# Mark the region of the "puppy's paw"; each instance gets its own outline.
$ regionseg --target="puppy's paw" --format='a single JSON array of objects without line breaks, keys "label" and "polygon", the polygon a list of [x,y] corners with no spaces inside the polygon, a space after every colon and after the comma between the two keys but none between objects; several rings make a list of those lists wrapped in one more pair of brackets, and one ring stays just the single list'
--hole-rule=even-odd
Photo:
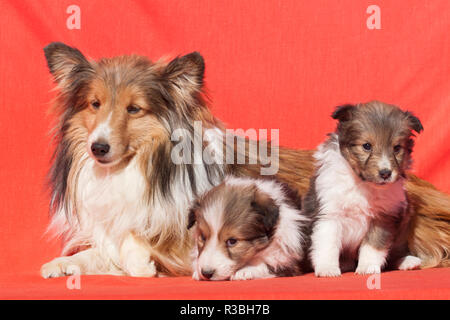
[{"label": "puppy's paw", "polygon": [[195,280],[200,280],[199,275],[197,271],[194,271],[192,275],[192,278]]},{"label": "puppy's paw", "polygon": [[339,266],[328,265],[326,266],[319,266],[315,267],[315,275],[318,277],[337,277],[341,276],[341,271],[339,267]]},{"label": "puppy's paw", "polygon": [[230,278],[230,280],[249,280],[254,279],[269,278],[274,277],[274,275],[270,273],[266,265],[265,264],[261,264],[261,265],[245,267],[239,270],[233,275]]},{"label": "puppy's paw", "polygon": [[357,274],[364,275],[373,274],[377,274],[381,273],[381,266],[373,264],[358,264],[358,266],[355,272]]},{"label": "puppy's paw", "polygon": [[243,269],[238,270],[235,274],[230,277],[230,280],[234,281],[235,280],[250,280],[255,278],[255,274],[251,269],[247,268],[243,268]]},{"label": "puppy's paw", "polygon": [[398,263],[398,269],[401,270],[412,270],[420,268],[422,262],[420,258],[413,256],[409,255],[400,259]]},{"label": "puppy's paw", "polygon": [[59,257],[43,265],[42,266],[40,272],[42,277],[47,279],[48,278],[52,278],[66,276],[76,274],[80,274],[80,267],[73,263],[72,259],[68,257]]},{"label": "puppy's paw", "polygon": [[125,269],[125,271],[129,276],[136,277],[154,277],[158,274],[157,273],[156,267],[154,261],[150,261],[150,262],[142,264],[142,263],[137,264],[133,264],[129,263]]}]

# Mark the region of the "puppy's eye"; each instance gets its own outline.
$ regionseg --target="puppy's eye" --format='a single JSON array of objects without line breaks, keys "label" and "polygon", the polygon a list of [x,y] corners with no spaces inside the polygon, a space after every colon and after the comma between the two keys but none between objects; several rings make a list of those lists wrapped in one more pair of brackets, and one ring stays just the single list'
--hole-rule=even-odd
[{"label": "puppy's eye", "polygon": [[236,245],[237,241],[237,239],[233,238],[229,238],[226,242],[227,247],[234,247],[232,246]]},{"label": "puppy's eye", "polygon": [[372,149],[372,145],[370,143],[366,143],[362,145],[364,149],[364,150],[369,151],[373,150]]},{"label": "puppy's eye", "polygon": [[101,105],[102,104],[98,101],[95,101],[91,102],[92,107],[95,109],[99,109]]},{"label": "puppy's eye", "polygon": [[400,152],[401,148],[402,148],[401,145],[396,145],[395,147],[394,145],[393,151],[394,149],[394,153],[396,153]]},{"label": "puppy's eye", "polygon": [[142,109],[134,105],[129,105],[127,108],[127,112],[130,114],[135,114],[139,112]]}]

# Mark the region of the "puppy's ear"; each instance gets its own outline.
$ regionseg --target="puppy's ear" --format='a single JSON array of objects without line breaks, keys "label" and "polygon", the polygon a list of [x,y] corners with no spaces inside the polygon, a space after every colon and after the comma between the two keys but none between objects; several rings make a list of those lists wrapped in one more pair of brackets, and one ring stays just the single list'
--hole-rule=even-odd
[{"label": "puppy's ear", "polygon": [[80,72],[88,71],[92,71],[92,66],[78,49],[70,47],[60,42],[52,42],[44,48],[44,53],[47,61],[48,67],[54,77],[55,81],[63,87],[68,84],[68,80]]},{"label": "puppy's ear", "polygon": [[263,221],[266,232],[270,234],[277,223],[279,218],[279,206],[275,202],[270,196],[270,195],[257,189],[254,193],[254,196],[251,202],[251,205],[254,211],[262,215],[263,217]]},{"label": "puppy's ear", "polygon": [[196,216],[195,211],[198,209],[199,205],[197,199],[191,207],[188,214],[188,221],[187,228],[188,230],[192,228],[196,222]]},{"label": "puppy's ear", "polygon": [[406,111],[405,114],[409,123],[410,128],[418,133],[419,133],[424,130],[420,120],[412,113],[408,111]]},{"label": "puppy's ear", "polygon": [[332,114],[332,118],[341,121],[339,122],[343,122],[348,121],[352,119],[352,115],[356,106],[351,104],[344,104],[346,105],[338,106],[337,106],[335,110]]},{"label": "puppy's ear", "polygon": [[205,66],[203,57],[197,52],[193,52],[184,56],[175,58],[164,68],[163,74],[164,78],[176,89],[178,89],[181,94],[188,93],[191,95],[202,90],[203,85]]}]

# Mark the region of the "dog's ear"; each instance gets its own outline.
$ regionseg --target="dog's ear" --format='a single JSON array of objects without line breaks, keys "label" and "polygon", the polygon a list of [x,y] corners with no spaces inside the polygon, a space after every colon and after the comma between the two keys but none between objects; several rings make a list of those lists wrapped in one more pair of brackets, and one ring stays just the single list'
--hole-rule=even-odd
[{"label": "dog's ear", "polygon": [[270,234],[273,230],[278,221],[279,217],[279,206],[275,202],[270,195],[257,189],[254,192],[253,198],[251,202],[251,206],[256,213],[263,215],[263,223],[267,233]]},{"label": "dog's ear", "polygon": [[338,106],[337,106],[335,110],[332,114],[332,118],[341,121],[339,122],[343,122],[348,121],[352,119],[352,115],[356,106],[351,104],[344,104],[346,105]]},{"label": "dog's ear", "polygon": [[409,123],[410,128],[418,133],[419,133],[424,130],[423,126],[422,126],[421,122],[412,112],[406,111],[405,114]]},{"label": "dog's ear", "polygon": [[196,222],[196,213],[195,213],[199,206],[199,203],[196,199],[194,203],[189,210],[188,217],[188,221],[187,228],[188,230],[192,228]]},{"label": "dog's ear", "polygon": [[202,90],[203,85],[205,66],[203,57],[197,52],[193,52],[184,56],[175,58],[165,68],[163,74],[164,78],[172,85],[182,93],[186,93],[193,94]]},{"label": "dog's ear", "polygon": [[188,230],[191,229],[194,225],[196,221],[195,212],[194,208],[189,210],[188,219],[188,223],[187,228]]},{"label": "dog's ear", "polygon": [[90,71],[92,70],[92,66],[78,49],[70,47],[60,42],[52,42],[44,48],[44,52],[48,67],[54,78],[57,83],[64,87],[70,78],[79,72]]}]

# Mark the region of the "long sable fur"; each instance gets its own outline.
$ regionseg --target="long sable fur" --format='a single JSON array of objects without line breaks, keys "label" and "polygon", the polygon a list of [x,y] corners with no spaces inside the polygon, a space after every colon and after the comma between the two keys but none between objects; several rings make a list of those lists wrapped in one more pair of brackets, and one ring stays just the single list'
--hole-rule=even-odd
[{"label": "long sable fur", "polygon": [[[63,211],[69,224],[77,215],[75,192],[71,189],[71,185],[77,186],[76,182],[82,163],[77,163],[80,146],[84,146],[86,137],[82,134],[72,135],[76,128],[72,122],[75,115],[86,107],[86,94],[90,82],[95,75],[95,71],[93,67],[78,50],[59,43],[52,43],[44,49],[49,67],[59,87],[59,93],[53,111],[58,117],[57,125],[54,130],[56,146],[53,158],[53,163],[48,176],[51,193],[50,211],[53,217]],[[130,70],[136,76],[131,80],[145,88],[146,96],[153,108],[160,122],[165,124],[169,133],[176,129],[185,129],[193,136],[194,132],[193,121],[202,121],[205,128],[221,126],[206,110],[205,96],[199,91],[203,84],[204,63],[202,58],[197,52],[186,56],[176,58],[169,63],[153,63],[143,57],[133,56],[99,60],[96,64],[100,66],[115,63]],[[146,167],[142,168],[146,175],[149,187],[147,201],[159,200],[170,204],[174,199],[173,182],[183,180],[183,185],[191,190],[185,191],[196,196],[198,183],[195,179],[193,164],[174,164],[171,160],[171,154],[174,144],[169,140],[163,140],[147,152]],[[161,236],[151,242],[162,250],[153,252],[154,259],[159,261],[162,269],[172,274],[186,274],[190,272],[184,267],[189,264],[184,261],[170,261],[160,251],[166,252],[173,251],[186,252],[189,247],[185,237],[178,240],[181,244],[168,248],[179,235],[168,230],[161,230]],[[212,186],[220,182],[223,177],[223,170],[219,165],[202,163],[209,182]],[[70,70],[60,70],[67,67],[56,59],[62,55],[72,57],[74,66],[70,66]],[[66,244],[70,242],[73,229],[59,230]],[[74,247],[68,247],[66,253],[72,253],[84,249],[76,243]],[[189,81],[179,82],[179,73],[189,77]],[[193,74],[186,74],[187,69]]]}]

